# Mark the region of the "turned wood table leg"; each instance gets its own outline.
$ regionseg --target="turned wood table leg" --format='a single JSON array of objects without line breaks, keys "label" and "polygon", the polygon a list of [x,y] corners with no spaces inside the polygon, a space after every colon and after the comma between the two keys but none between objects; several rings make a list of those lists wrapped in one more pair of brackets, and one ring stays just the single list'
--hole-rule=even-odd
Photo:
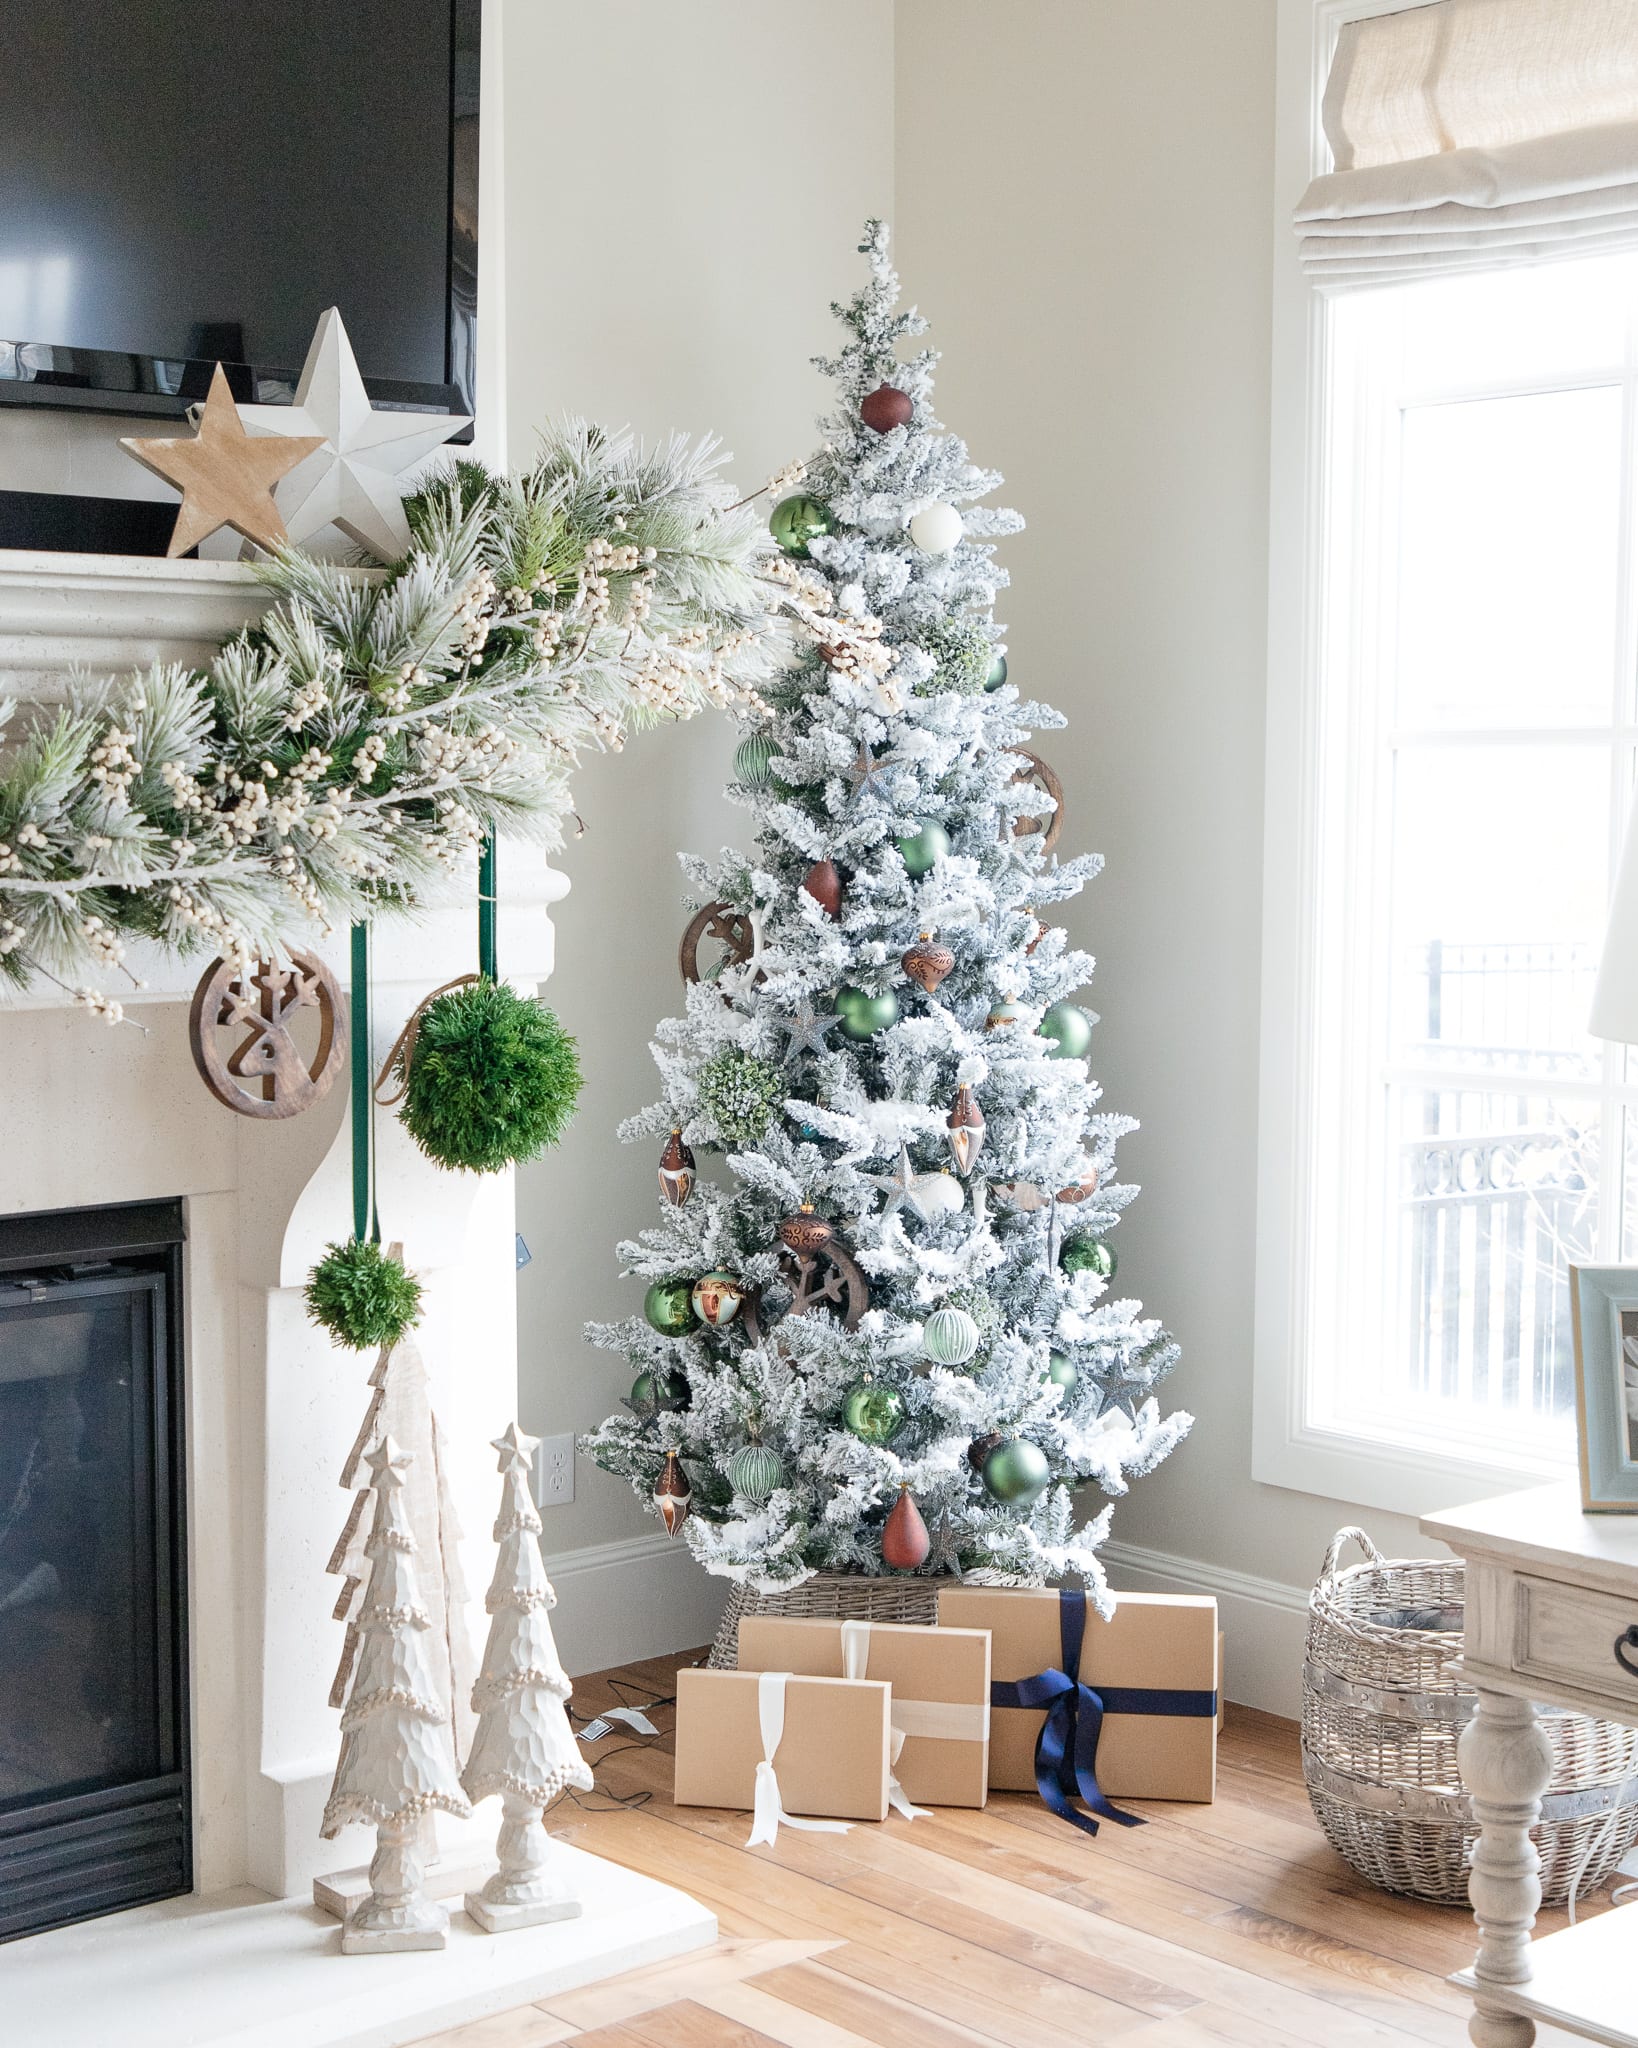
[{"label": "turned wood table leg", "polygon": [[1473,1969],[1478,1982],[1468,2034],[1477,2048],[1529,2048],[1537,2033],[1532,2020],[1509,2012],[1485,1995],[1485,1985],[1523,1986],[1531,1979],[1530,1936],[1541,1897],[1539,1856],[1528,1832],[1539,1816],[1541,1795],[1551,1780],[1551,1749],[1528,1700],[1480,1689],[1476,1714],[1460,1736],[1459,1765],[1481,1830],[1473,1857],[1469,1887],[1480,1943]]}]

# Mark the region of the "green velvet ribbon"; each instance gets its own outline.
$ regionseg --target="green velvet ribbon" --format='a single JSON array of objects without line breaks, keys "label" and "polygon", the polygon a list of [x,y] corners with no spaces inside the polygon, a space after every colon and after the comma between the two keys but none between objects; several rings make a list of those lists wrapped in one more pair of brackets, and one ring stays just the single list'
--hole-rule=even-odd
[{"label": "green velvet ribbon", "polygon": [[357,922],[351,930],[351,1078],[353,1233],[356,1240],[380,1243],[381,1235],[375,1192],[373,1069],[370,1020],[370,928],[368,922]]},{"label": "green velvet ribbon", "polygon": [[497,877],[496,844],[493,832],[485,835],[480,851],[478,875],[478,957],[480,975],[491,981],[498,980],[497,959]]}]

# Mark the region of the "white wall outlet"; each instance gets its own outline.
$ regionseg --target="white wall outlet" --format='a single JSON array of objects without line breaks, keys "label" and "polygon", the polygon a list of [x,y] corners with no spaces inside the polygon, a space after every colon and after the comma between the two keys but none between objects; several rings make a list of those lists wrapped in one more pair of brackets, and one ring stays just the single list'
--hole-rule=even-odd
[{"label": "white wall outlet", "polygon": [[536,1460],[537,1500],[542,1508],[572,1503],[574,1496],[575,1439],[572,1433],[543,1438]]}]

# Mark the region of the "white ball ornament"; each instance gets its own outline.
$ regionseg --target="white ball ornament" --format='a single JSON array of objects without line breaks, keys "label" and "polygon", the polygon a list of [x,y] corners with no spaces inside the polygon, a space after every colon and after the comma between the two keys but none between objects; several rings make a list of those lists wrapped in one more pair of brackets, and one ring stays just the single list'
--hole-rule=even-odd
[{"label": "white ball ornament", "polygon": [[936,556],[950,552],[962,538],[963,518],[954,506],[939,502],[924,507],[911,518],[908,532],[914,545],[923,553]]},{"label": "white ball ornament", "polygon": [[907,1199],[922,1221],[930,1223],[937,1217],[956,1214],[966,1206],[962,1184],[948,1172],[940,1171],[916,1175],[911,1179],[907,1191]]},{"label": "white ball ornament", "polygon": [[926,1320],[923,1333],[923,1352],[928,1359],[940,1365],[958,1366],[972,1358],[979,1346],[980,1334],[974,1318],[963,1309],[946,1307],[938,1310]]}]

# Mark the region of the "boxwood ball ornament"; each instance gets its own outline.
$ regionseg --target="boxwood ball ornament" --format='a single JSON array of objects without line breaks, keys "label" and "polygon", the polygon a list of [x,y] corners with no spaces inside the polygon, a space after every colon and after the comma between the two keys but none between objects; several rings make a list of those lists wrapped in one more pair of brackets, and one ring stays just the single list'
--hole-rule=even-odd
[{"label": "boxwood ball ornament", "polygon": [[984,1461],[982,1475],[984,1487],[996,1500],[1009,1505],[1025,1504],[1038,1498],[1050,1481],[1050,1467],[1043,1451],[1032,1442],[1021,1438],[1004,1441],[989,1452]]},{"label": "boxwood ball ornament", "polygon": [[1061,1001],[1051,1005],[1043,1014],[1039,1028],[1039,1035],[1050,1042],[1049,1055],[1058,1058],[1082,1058],[1089,1052],[1092,1038],[1092,1021],[1085,1011],[1072,1003]]},{"label": "boxwood ball ornament", "polygon": [[836,1014],[840,1017],[843,1034],[854,1041],[862,1041],[889,1027],[898,1020],[900,1007],[897,995],[891,990],[875,993],[849,985],[838,989],[835,999]]},{"label": "boxwood ball ornament", "polygon": [[770,518],[770,532],[783,553],[800,559],[807,556],[810,542],[833,531],[833,522],[827,509],[819,500],[805,493],[797,493],[782,500],[775,506]]},{"label": "boxwood ball ornament", "polygon": [[896,844],[908,874],[917,879],[927,875],[939,860],[949,852],[951,842],[946,828],[937,820],[921,819],[913,832],[897,839]]},{"label": "boxwood ball ornament", "polygon": [[696,1319],[692,1304],[693,1283],[685,1279],[656,1281],[649,1286],[644,1297],[643,1313],[650,1326],[662,1335],[680,1336],[692,1328]]}]

